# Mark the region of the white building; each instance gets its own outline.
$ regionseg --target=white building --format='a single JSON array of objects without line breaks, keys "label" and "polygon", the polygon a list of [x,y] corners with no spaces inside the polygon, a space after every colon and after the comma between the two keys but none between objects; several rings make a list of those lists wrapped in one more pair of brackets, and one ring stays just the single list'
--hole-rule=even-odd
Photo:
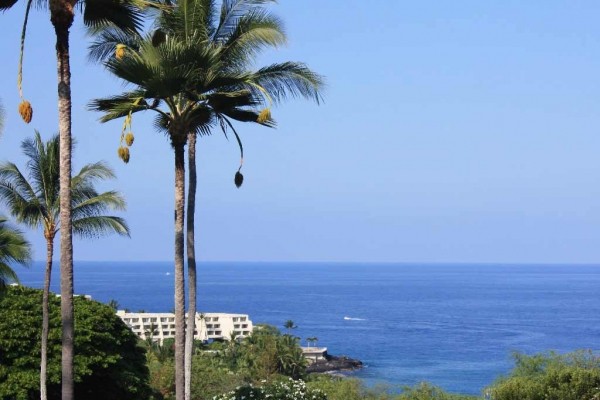
[{"label": "white building", "polygon": [[[253,325],[248,315],[244,314],[208,313],[196,313],[194,339],[199,340],[206,341],[210,339],[219,339],[230,340],[232,336],[242,338],[251,334],[253,330]],[[175,337],[175,315],[172,313],[132,313],[120,310],[116,313],[140,338],[145,339],[150,337],[162,343],[164,339]]]}]

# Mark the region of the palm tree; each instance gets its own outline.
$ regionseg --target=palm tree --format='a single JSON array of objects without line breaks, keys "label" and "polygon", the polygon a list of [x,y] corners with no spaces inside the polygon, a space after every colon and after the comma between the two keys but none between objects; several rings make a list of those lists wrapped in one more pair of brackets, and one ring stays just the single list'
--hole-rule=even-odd
[{"label": "palm tree", "polygon": [[[193,243],[195,199],[195,135],[209,135],[213,127],[221,127],[225,134],[229,128],[233,133],[243,154],[241,141],[230,120],[253,122],[268,126],[275,126],[267,110],[259,111],[255,109],[263,101],[277,101],[289,95],[319,99],[318,91],[322,79],[300,63],[275,64],[257,71],[248,71],[250,56],[266,45],[280,39],[272,39],[274,28],[279,22],[259,7],[264,1],[251,0],[223,1],[220,18],[212,1],[204,0],[183,0],[159,17],[157,30],[146,38],[132,37],[127,38],[108,31],[92,48],[92,57],[107,59],[106,66],[114,74],[137,87],[133,90],[114,97],[92,102],[91,108],[105,113],[102,122],[121,117],[126,117],[125,127],[130,125],[133,112],[152,110],[159,114],[155,125],[169,136],[175,152],[176,176],[176,241],[175,251],[176,323],[180,319],[183,326],[184,305],[183,250],[184,147],[193,135],[190,147],[190,188],[188,200],[188,269],[190,275],[190,307],[187,315],[195,314],[195,256]],[[180,359],[178,347],[184,347],[184,332],[176,333],[176,371],[184,369],[185,357]],[[129,132],[123,131],[122,139],[128,146],[120,146],[119,153],[124,162],[129,160]],[[111,56],[122,45],[126,41],[126,50],[121,58]],[[188,356],[192,348],[190,341],[194,327],[190,324],[188,328]],[[185,382],[185,376],[176,372],[176,387]],[[238,168],[235,178],[236,185],[240,186],[243,178]],[[216,26],[211,26],[213,20],[220,21]]]},{"label": "palm tree", "polygon": [[305,340],[307,340],[308,346],[309,347],[311,347],[311,344],[317,343],[318,339],[317,337],[309,337]]},{"label": "palm tree", "polygon": [[5,289],[7,284],[11,282],[18,282],[18,278],[10,265],[14,263],[25,265],[31,261],[31,249],[30,245],[25,239],[22,233],[8,224],[5,217],[0,216],[0,295]]},{"label": "palm tree", "polygon": [[[142,21],[140,7],[145,6],[148,0],[124,0],[120,1],[92,0],[38,0],[39,5],[47,7],[50,13],[50,19],[55,31],[56,39],[56,51],[58,75],[58,105],[60,148],[60,243],[61,277],[62,362],[62,400],[72,400],[74,395],[73,367],[74,347],[73,272],[73,257],[71,213],[71,127],[71,79],[69,45],[69,31],[75,17],[75,10],[81,9],[84,23],[93,32],[98,32],[108,26],[128,31],[134,31],[141,27]],[[31,121],[33,108],[22,96],[22,65],[26,28],[32,0],[21,0],[27,2],[21,39],[21,54],[19,63],[18,88],[22,101],[19,107],[19,111],[26,122]],[[0,0],[0,11],[4,11],[14,6],[19,0]]]},{"label": "palm tree", "polygon": [[294,320],[288,320],[283,324],[284,328],[288,331],[288,335],[290,334],[292,330],[297,328],[297,325],[292,321]]},{"label": "palm tree", "polygon": [[[47,246],[47,255],[42,307],[42,324],[40,382],[41,399],[46,399],[47,354],[49,319],[49,293],[55,237],[59,230],[61,222],[59,216],[61,212],[59,190],[59,136],[54,136],[46,144],[42,140],[38,131],[33,138],[24,140],[21,147],[27,158],[28,180],[15,164],[8,162],[0,164],[0,201],[7,205],[11,213],[18,221],[32,228],[42,228]],[[91,238],[110,233],[129,236],[129,229],[125,221],[120,217],[103,215],[108,209],[125,210],[125,202],[121,195],[113,191],[98,193],[94,187],[96,181],[114,178],[114,172],[102,162],[85,165],[72,180],[71,196],[72,222],[74,233],[79,236]]]}]

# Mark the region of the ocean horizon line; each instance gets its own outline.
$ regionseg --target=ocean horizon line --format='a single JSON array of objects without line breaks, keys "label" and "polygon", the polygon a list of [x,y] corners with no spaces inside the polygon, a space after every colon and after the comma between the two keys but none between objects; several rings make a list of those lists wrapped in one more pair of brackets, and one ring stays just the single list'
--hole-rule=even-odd
[{"label": "ocean horizon line", "polygon": [[[323,265],[327,264],[376,265],[418,266],[463,266],[467,267],[472,266],[491,266],[496,267],[503,266],[510,267],[533,266],[558,266],[562,267],[569,266],[600,267],[600,261],[596,262],[519,262],[473,261],[462,262],[458,261],[439,261],[435,262],[421,261],[317,261],[297,261],[275,260],[265,261],[213,260],[197,260],[197,263],[204,264],[244,264],[248,265],[265,264],[292,264],[296,265],[303,264],[319,264]],[[124,263],[131,264],[150,263],[154,264],[165,263],[173,263],[173,260],[74,260],[74,263]],[[46,260],[40,259],[38,260],[33,260],[32,263],[46,263]],[[60,260],[55,258],[53,265],[59,264]]]}]

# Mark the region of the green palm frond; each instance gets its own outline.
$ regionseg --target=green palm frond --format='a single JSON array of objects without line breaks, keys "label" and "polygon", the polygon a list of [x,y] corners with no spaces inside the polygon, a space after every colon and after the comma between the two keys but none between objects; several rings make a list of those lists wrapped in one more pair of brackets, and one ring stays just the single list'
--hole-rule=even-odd
[{"label": "green palm frond", "polygon": [[4,204],[12,215],[14,215],[18,222],[34,227],[40,223],[45,210],[45,205],[38,197],[34,189],[14,163],[7,162],[0,165],[0,202]]},{"label": "green palm frond", "polygon": [[8,224],[5,217],[0,216],[0,292],[4,289],[7,284],[13,282],[18,282],[17,276],[11,267],[11,264],[27,265],[31,260],[31,249],[30,244],[26,241],[22,232]]},{"label": "green palm frond", "polygon": [[109,28],[96,35],[94,40],[88,48],[89,52],[88,57],[91,61],[100,62],[104,62],[115,56],[117,45],[123,44],[130,49],[138,49],[140,42],[143,39],[136,33],[123,32],[121,29]]},{"label": "green palm frond", "polygon": [[15,3],[16,5],[17,0],[0,0],[0,11],[4,11],[11,8]]},{"label": "green palm frond", "polygon": [[169,11],[162,14],[157,21],[157,28],[170,35],[181,35],[182,38],[187,38],[198,35],[206,40],[211,33],[212,20],[215,9],[214,1],[210,0],[180,0],[173,4]]},{"label": "green palm frond", "polygon": [[108,234],[113,233],[123,236],[130,236],[129,228],[126,222],[123,218],[111,216],[91,216],[78,219],[73,221],[73,233],[81,237],[88,238],[97,238]]},{"label": "green palm frond", "polygon": [[93,216],[97,216],[108,210],[120,210],[122,211],[126,209],[126,203],[121,194],[115,191],[109,191],[101,193],[92,192],[74,191],[72,206],[74,220],[85,217]]},{"label": "green palm frond", "polygon": [[275,3],[277,0],[223,0],[222,2],[218,24],[213,35],[213,39],[217,42],[223,42],[230,34],[236,28],[238,20],[246,14],[254,10],[259,7],[269,3]]},{"label": "green palm frond", "polygon": [[84,23],[91,33],[98,33],[103,29],[114,27],[122,30],[126,32],[136,32],[142,28],[144,20],[143,9],[148,5],[143,2],[137,1],[107,0],[86,0],[78,3],[83,7],[83,19]]},{"label": "green palm frond", "polygon": [[113,170],[112,170],[105,162],[102,161],[94,163],[84,165],[78,174],[72,178],[72,187],[75,191],[78,187],[87,185],[89,186],[93,185],[95,182],[105,180],[114,179],[116,176]]},{"label": "green palm frond", "polygon": [[284,30],[282,20],[263,9],[257,9],[252,10],[238,19],[235,27],[223,41],[222,46],[222,60],[229,68],[246,69],[249,65],[262,50],[269,47],[277,47],[285,44],[287,40]]},{"label": "green palm frond", "polygon": [[248,74],[246,81],[250,86],[249,88],[259,96],[263,89],[272,97],[274,101],[279,102],[288,98],[302,97],[313,100],[319,104],[322,100],[320,91],[324,85],[323,77],[308,68],[304,63],[292,62],[286,62],[282,63],[276,63],[260,69],[253,73]]},{"label": "green palm frond", "polygon": [[101,122],[106,122],[126,116],[130,113],[134,113],[152,108],[145,99],[150,97],[144,90],[137,90],[136,91],[126,92],[120,95],[102,99],[96,99],[91,101],[88,105],[88,109],[105,113],[100,119]]},{"label": "green palm frond", "polygon": [[217,112],[219,112],[233,108],[240,107],[251,107],[260,105],[260,100],[256,98],[250,90],[237,90],[239,91],[223,92],[219,92],[211,93],[206,96],[209,105]]},{"label": "green palm frond", "polygon": [[39,132],[35,131],[34,137],[26,139],[21,143],[21,149],[28,159],[27,164],[30,182],[41,202],[46,205],[47,209],[59,208],[59,203],[58,199],[59,193],[59,139],[58,135],[54,135],[45,144],[42,139]]},{"label": "green palm frond", "polygon": [[185,118],[183,123],[190,128],[189,130],[190,132],[194,131],[198,134],[205,135],[209,133],[209,129],[205,129],[212,124],[214,116],[210,109],[203,104],[200,104],[190,109],[190,111],[185,114]]}]

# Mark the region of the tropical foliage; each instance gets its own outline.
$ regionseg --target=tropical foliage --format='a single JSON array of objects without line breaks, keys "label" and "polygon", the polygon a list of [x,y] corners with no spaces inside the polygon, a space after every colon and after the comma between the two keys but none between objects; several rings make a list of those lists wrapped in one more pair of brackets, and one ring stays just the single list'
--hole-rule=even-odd
[{"label": "tropical foliage", "polygon": [[[151,392],[148,383],[148,370],[145,363],[144,349],[138,345],[138,340],[134,333],[118,318],[110,307],[83,297],[75,297],[75,324],[75,393],[78,398],[92,400],[99,399],[149,399]],[[39,398],[40,331],[42,291],[19,286],[8,288],[7,294],[0,300],[0,390],[0,399],[28,399]],[[61,369],[60,360],[61,356],[60,301],[58,297],[50,296],[50,329],[49,334],[48,399],[61,399]]]},{"label": "tropical foliage", "polygon": [[30,245],[26,240],[21,232],[10,225],[5,217],[0,216],[0,295],[4,292],[8,283],[18,282],[17,276],[12,267],[15,264],[26,265],[31,259],[31,250]]},{"label": "tropical foliage", "polygon": [[600,399],[600,357],[587,350],[563,355],[552,353],[529,356],[522,354],[515,354],[516,367],[508,376],[502,378],[489,389],[494,400],[545,400],[549,399],[564,400],[593,400]]},{"label": "tropical foliage", "polygon": [[[15,164],[9,162],[0,164],[0,203],[4,203],[17,221],[32,228],[41,228],[47,244],[46,265],[42,308],[41,389],[42,393],[46,393],[47,350],[48,332],[48,300],[54,249],[54,239],[59,230],[60,219],[59,178],[59,139],[56,135],[44,144],[38,131],[32,139],[27,139],[22,142],[21,148],[27,159],[28,180]],[[75,234],[84,237],[95,237],[110,233],[129,235],[128,226],[122,218],[103,214],[109,210],[125,210],[125,201],[117,192],[111,191],[100,193],[94,187],[97,181],[114,178],[114,172],[102,162],[84,166],[71,182],[72,226]]]},{"label": "tropical foliage", "polygon": [[[296,340],[280,333],[275,327],[262,325],[256,327],[252,335],[240,341],[234,340],[203,345],[196,341],[196,349],[192,365],[191,398],[201,400],[210,399],[214,396],[224,393],[244,384],[258,384],[262,381],[273,381],[283,376],[297,379],[305,376],[306,362]],[[165,341],[162,345],[155,343],[149,344],[148,360],[152,378],[153,388],[168,398],[174,398],[174,384],[175,374],[173,360],[173,342]]]}]

